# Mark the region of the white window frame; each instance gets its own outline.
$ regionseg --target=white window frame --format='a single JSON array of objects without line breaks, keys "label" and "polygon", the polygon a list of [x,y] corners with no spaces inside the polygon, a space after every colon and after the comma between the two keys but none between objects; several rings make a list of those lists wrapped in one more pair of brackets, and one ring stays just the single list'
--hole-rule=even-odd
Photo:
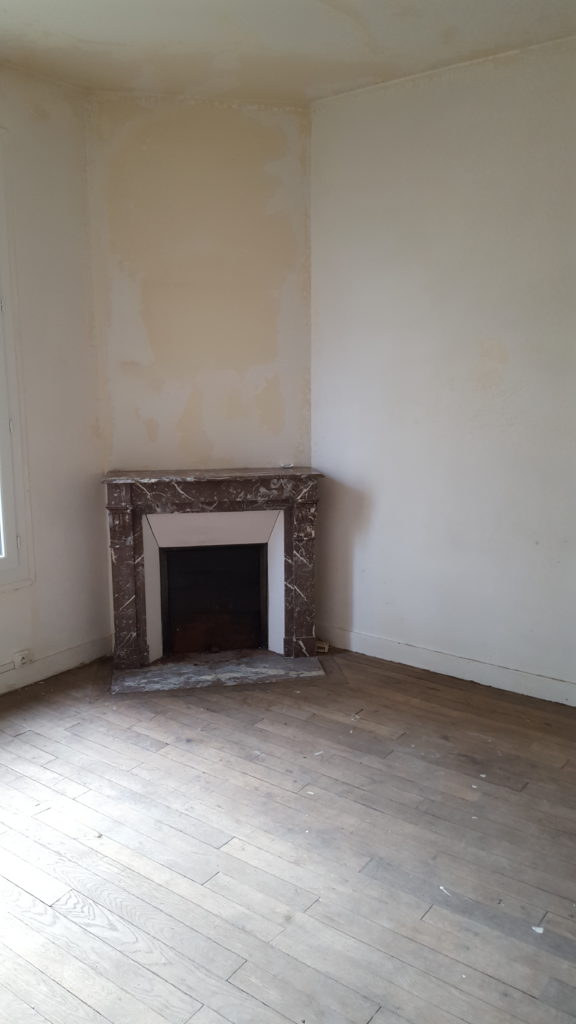
[{"label": "white window frame", "polygon": [[18,367],[15,332],[15,318],[16,302],[10,245],[11,236],[5,191],[7,131],[0,128],[0,502],[0,525],[2,545],[0,549],[0,591],[24,585],[32,581],[30,549],[30,524],[24,438],[23,440]]}]

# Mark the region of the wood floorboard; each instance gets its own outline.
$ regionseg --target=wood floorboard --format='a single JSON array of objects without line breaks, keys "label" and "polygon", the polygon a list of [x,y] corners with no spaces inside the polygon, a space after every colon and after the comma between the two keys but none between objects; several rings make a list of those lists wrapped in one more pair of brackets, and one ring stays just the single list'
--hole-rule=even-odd
[{"label": "wood floorboard", "polygon": [[496,1024],[576,1024],[576,710],[345,652],[324,657],[325,678],[196,691],[111,696],[109,664],[100,662],[0,698],[0,1024]]},{"label": "wood floorboard", "polygon": [[0,1024],[14,1024],[16,1021],[21,1024],[45,1024],[47,1018],[42,1015],[27,1003],[14,994],[11,990],[0,985]]},{"label": "wood floorboard", "polygon": [[15,953],[6,946],[0,943],[0,993],[4,988],[31,1007],[42,1006],[42,1017],[52,1024],[68,1024],[73,1021],[77,1024],[106,1024],[106,1019],[94,1009],[43,973],[22,957]]}]

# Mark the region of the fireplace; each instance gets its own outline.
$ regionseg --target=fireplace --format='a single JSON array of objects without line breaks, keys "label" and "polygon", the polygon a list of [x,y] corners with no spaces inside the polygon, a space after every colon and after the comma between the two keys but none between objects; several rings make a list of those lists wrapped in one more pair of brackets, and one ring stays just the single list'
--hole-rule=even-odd
[{"label": "fireplace", "polygon": [[[311,468],[262,469],[157,472],[113,471],[106,475],[113,590],[115,639],[114,664],[119,669],[140,668],[164,656],[198,650],[226,649],[224,645],[263,647],[290,658],[315,655],[314,600],[314,537],[320,474]],[[235,638],[248,642],[237,645]]]}]

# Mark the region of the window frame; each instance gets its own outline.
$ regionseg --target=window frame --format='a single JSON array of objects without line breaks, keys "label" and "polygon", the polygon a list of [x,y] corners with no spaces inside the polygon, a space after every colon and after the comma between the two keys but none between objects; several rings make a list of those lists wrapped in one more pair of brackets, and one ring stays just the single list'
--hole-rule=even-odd
[{"label": "window frame", "polygon": [[9,209],[6,197],[6,180],[8,132],[0,127],[0,480],[2,505],[0,512],[5,554],[0,559],[0,592],[32,583],[32,571],[27,473],[22,422],[22,407],[20,390],[16,328],[16,314],[17,306],[11,247],[12,234],[10,228]]}]

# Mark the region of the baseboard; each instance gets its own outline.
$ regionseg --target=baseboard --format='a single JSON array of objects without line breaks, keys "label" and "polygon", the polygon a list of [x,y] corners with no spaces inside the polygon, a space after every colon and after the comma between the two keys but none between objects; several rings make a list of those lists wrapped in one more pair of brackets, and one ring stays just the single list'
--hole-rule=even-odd
[{"label": "baseboard", "polygon": [[112,652],[112,636],[107,636],[44,657],[0,674],[0,695],[47,679],[55,675],[80,666]]},{"label": "baseboard", "polygon": [[335,646],[381,659],[433,671],[509,691],[576,707],[576,682],[544,676],[424,648],[388,639],[380,636],[323,625],[318,627],[318,634]]}]

